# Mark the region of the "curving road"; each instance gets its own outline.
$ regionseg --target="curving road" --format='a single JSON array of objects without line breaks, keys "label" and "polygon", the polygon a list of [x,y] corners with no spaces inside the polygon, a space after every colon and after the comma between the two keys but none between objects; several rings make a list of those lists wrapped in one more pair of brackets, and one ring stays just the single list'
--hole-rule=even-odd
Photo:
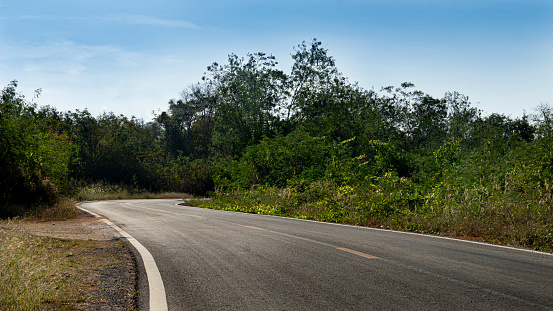
[{"label": "curving road", "polygon": [[[552,254],[422,235],[277,217],[202,209],[175,205],[181,200],[119,200],[84,203],[82,207],[105,217],[131,235],[149,250],[158,266],[165,287],[168,310],[553,310],[553,258]],[[147,287],[142,276],[140,291],[141,307],[147,310]]]}]

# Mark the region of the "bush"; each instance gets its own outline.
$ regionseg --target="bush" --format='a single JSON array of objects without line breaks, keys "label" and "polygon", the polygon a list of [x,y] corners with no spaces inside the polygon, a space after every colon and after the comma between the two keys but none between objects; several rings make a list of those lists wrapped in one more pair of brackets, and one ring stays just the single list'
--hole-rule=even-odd
[{"label": "bush", "polygon": [[52,131],[38,119],[35,105],[26,101],[24,97],[16,92],[17,82],[13,80],[2,92],[0,100],[0,217],[11,217],[19,215],[41,204],[50,204],[55,202],[63,192],[68,176],[68,166],[73,148],[67,135]]}]

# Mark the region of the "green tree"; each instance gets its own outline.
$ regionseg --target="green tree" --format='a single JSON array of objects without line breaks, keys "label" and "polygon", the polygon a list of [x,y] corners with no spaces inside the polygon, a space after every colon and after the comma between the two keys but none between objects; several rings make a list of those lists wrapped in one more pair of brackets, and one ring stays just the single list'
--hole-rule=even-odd
[{"label": "green tree", "polygon": [[536,112],[532,117],[532,118],[536,125],[536,134],[540,137],[553,137],[553,107],[548,103],[542,103],[534,109]]},{"label": "green tree", "polygon": [[294,49],[296,53],[291,56],[294,61],[292,68],[290,77],[291,99],[287,107],[287,119],[293,118],[299,121],[310,120],[324,113],[324,109],[326,105],[327,95],[332,94],[329,90],[333,87],[334,82],[340,83],[340,75],[336,67],[334,58],[328,54],[328,50],[323,48],[321,42],[314,38],[310,45],[304,41]]},{"label": "green tree", "polygon": [[[35,103],[27,101],[24,96],[16,91],[18,81],[13,81],[2,90],[0,101],[0,216],[11,216],[34,207],[40,203],[50,203],[56,200],[66,186],[68,175],[68,165],[73,148],[67,134],[61,125],[59,130],[54,130],[39,118]],[[22,211],[13,209],[12,207],[19,204],[26,207]],[[40,94],[40,90],[36,90],[35,99]]]},{"label": "green tree", "polygon": [[331,158],[333,146],[326,137],[314,137],[302,129],[298,128],[287,136],[278,136],[273,139],[265,138],[259,144],[249,147],[244,156],[244,161],[250,164],[254,169],[256,178],[255,183],[273,185],[284,187],[290,179],[304,179],[312,181],[320,179],[324,176],[328,162]]},{"label": "green tree", "polygon": [[481,116],[481,112],[478,108],[473,107],[468,97],[457,92],[447,92],[442,100],[446,104],[448,112],[447,117],[447,136],[450,138],[468,140],[474,135],[474,125]]},{"label": "green tree", "polygon": [[211,142],[215,152],[221,155],[239,155],[245,150],[246,146],[259,142],[263,136],[273,136],[277,131],[276,124],[278,124],[281,102],[286,98],[286,75],[281,71],[274,68],[277,64],[274,56],[263,53],[248,54],[246,60],[233,54],[229,55],[228,64],[222,65],[215,63],[208,67],[208,72],[204,80],[217,91],[217,100],[215,104],[213,133]]},{"label": "green tree", "polygon": [[437,148],[445,138],[447,131],[447,107],[444,101],[432,97],[425,94],[415,98],[411,105],[411,110],[409,114],[408,127],[409,146],[412,148],[428,148],[433,149]]},{"label": "green tree", "polygon": [[155,120],[163,129],[163,139],[167,152],[174,156],[182,155],[187,157],[200,158],[206,158],[209,154],[210,144],[213,128],[214,115],[218,100],[218,95],[212,84],[203,83],[190,86],[181,93],[181,99],[177,100],[171,100],[169,103],[169,110],[160,114]]},{"label": "green tree", "polygon": [[[78,147],[76,158],[72,165],[72,175],[76,180],[95,181],[104,181],[112,183],[121,183],[149,188],[157,184],[152,179],[156,175],[151,172],[148,166],[158,153],[160,148],[158,141],[159,131],[155,124],[145,124],[142,120],[121,116],[117,116],[112,113],[105,113],[97,118],[92,117],[87,110],[70,114],[74,125],[74,134],[73,139]],[[156,158],[162,161],[164,157]]]}]

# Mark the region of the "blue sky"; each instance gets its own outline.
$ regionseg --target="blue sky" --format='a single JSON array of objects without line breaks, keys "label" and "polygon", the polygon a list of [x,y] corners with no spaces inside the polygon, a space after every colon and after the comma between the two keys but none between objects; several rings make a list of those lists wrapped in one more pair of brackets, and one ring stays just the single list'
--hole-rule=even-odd
[{"label": "blue sky", "polygon": [[288,73],[292,65],[291,55],[298,44],[317,37],[335,58],[339,70],[352,81],[367,89],[412,82],[419,89],[435,97],[442,97],[446,91],[457,91],[466,95],[486,113],[498,112],[517,117],[543,103],[553,103],[553,1],[547,0],[297,0],[260,1],[246,0],[223,1],[219,0],[93,1],[45,0],[0,0],[0,83],[2,87],[14,79],[19,81],[19,90],[30,99],[34,89],[43,88],[38,105],[51,105],[63,111],[88,108],[95,116],[105,111],[152,120],[152,111],[165,110],[170,99],[179,97],[179,93],[188,85],[198,82],[208,66],[213,62],[224,63],[231,52],[243,57],[248,52],[264,52],[275,55],[281,69]]}]

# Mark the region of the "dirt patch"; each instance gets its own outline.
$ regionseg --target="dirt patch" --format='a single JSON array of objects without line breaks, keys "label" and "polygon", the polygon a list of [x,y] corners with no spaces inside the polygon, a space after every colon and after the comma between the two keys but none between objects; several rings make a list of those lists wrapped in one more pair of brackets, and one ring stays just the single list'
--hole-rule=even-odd
[{"label": "dirt patch", "polygon": [[[62,239],[57,241],[75,241],[71,248],[60,252],[60,258],[69,262],[58,275],[72,274],[67,277],[75,280],[75,285],[70,291],[78,290],[81,294],[79,299],[70,298],[64,303],[71,305],[70,309],[83,310],[135,310],[137,306],[137,273],[134,259],[127,245],[120,240],[118,234],[100,219],[81,212],[77,218],[63,221],[33,222],[18,220],[0,221],[0,230],[14,230],[41,237]],[[67,293],[66,297],[74,297],[74,294]],[[57,293],[61,298],[65,293]],[[57,277],[57,271],[53,273]]]},{"label": "dirt patch", "polygon": [[117,238],[116,233],[106,224],[99,218],[91,216],[83,212],[79,212],[79,216],[77,218],[63,221],[49,221],[45,222],[41,221],[35,221],[31,222],[25,221],[14,221],[6,222],[5,224],[15,225],[20,229],[34,235],[51,237],[63,239],[76,240],[108,241]]}]

